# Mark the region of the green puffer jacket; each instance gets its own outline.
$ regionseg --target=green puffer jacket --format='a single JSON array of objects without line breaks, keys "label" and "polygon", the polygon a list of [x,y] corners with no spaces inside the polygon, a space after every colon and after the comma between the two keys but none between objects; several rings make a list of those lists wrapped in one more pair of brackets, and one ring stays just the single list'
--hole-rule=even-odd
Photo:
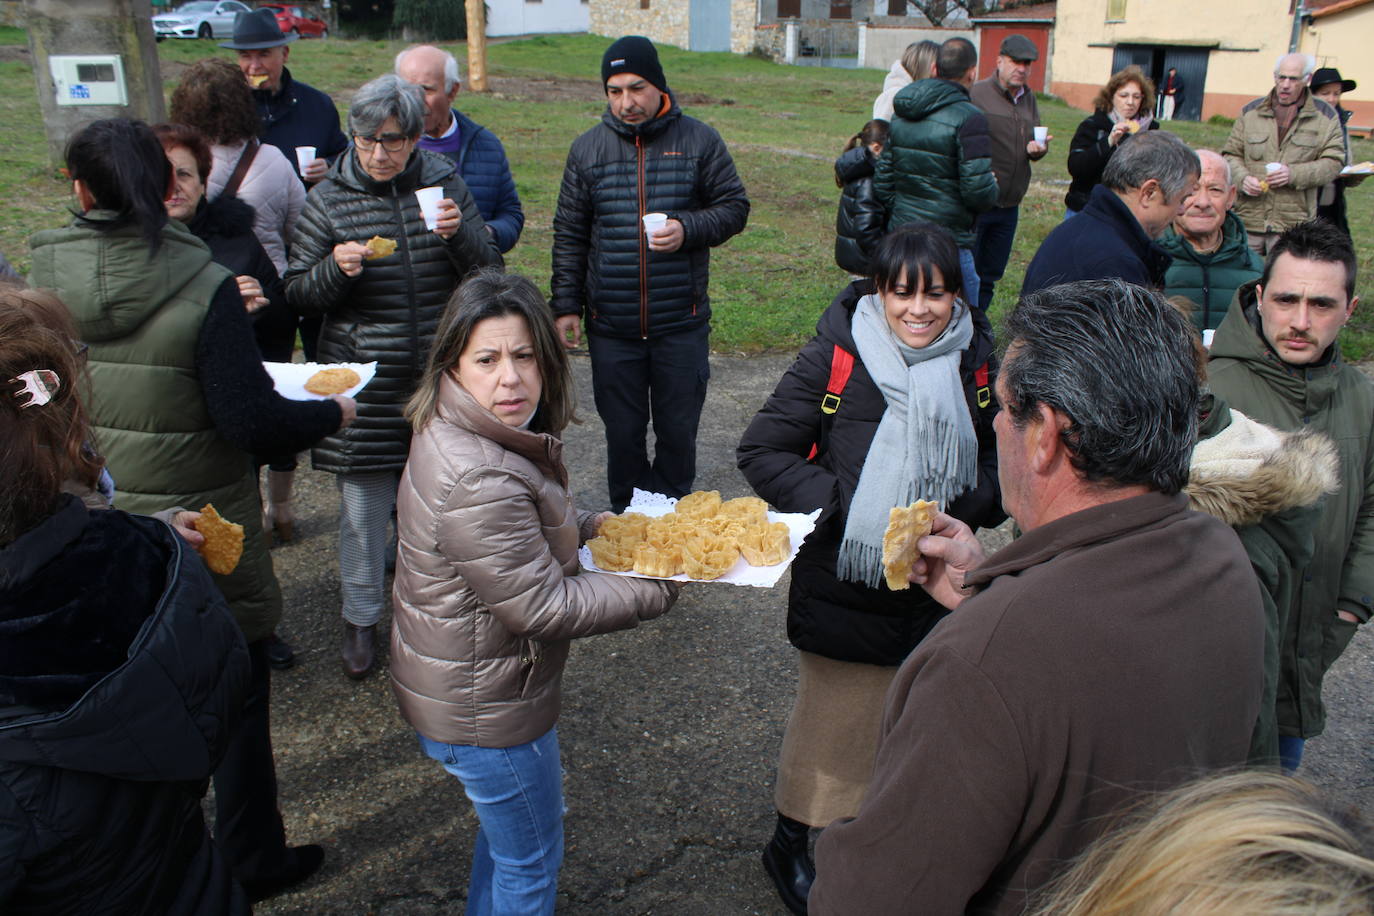
[{"label": "green puffer jacket", "polygon": [[1232,211],[1226,214],[1223,226],[1223,238],[1220,246],[1215,252],[1199,253],[1171,225],[1157,243],[1174,257],[1166,273],[1165,296],[1185,296],[1194,306],[1192,321],[1199,330],[1218,327],[1225,316],[1237,288],[1242,284],[1258,278],[1264,263],[1248,246],[1245,228],[1238,216]]},{"label": "green puffer jacket", "polygon": [[1357,369],[1343,362],[1336,342],[1319,365],[1295,367],[1285,365],[1262,338],[1255,309],[1255,283],[1241,286],[1213,341],[1208,369],[1210,388],[1248,416],[1281,430],[1315,429],[1333,440],[1339,460],[1339,492],[1323,502],[1316,528],[1313,561],[1306,567],[1282,645],[1277,712],[1280,735],[1308,738],[1322,733],[1325,713],[1320,694],[1322,676],[1351,640],[1357,625],[1339,620],[1335,612],[1342,609],[1367,622],[1374,607],[1374,385]]},{"label": "green puffer jacket", "polygon": [[1242,190],[1234,207],[1249,232],[1280,232],[1316,216],[1318,189],[1334,180],[1345,164],[1344,134],[1340,120],[1332,107],[1308,93],[1283,141],[1279,144],[1272,93],[1245,105],[1221,152],[1231,166],[1233,181],[1239,189],[1248,175],[1264,181],[1267,162],[1280,162],[1289,165],[1291,178],[1288,184],[1251,197]]},{"label": "green puffer jacket", "polygon": [[987,116],[971,103],[967,89],[949,80],[930,78],[911,83],[896,94],[889,143],[877,162],[874,183],[876,195],[888,210],[890,229],[914,221],[927,221],[949,228],[960,248],[973,248],[977,215],[996,205],[999,193],[991,162],[991,144]]},{"label": "green puffer jacket", "polygon": [[1276,711],[1282,640],[1299,594],[1302,572],[1312,560],[1315,528],[1321,511],[1320,500],[1338,488],[1338,464],[1335,449],[1328,438],[1310,429],[1286,434],[1249,418],[1212,393],[1204,396],[1197,443],[1191,458],[1189,480],[1185,489],[1191,508],[1216,517],[1236,530],[1258,580],[1265,613],[1264,675],[1261,708],[1252,739],[1249,761],[1258,765],[1277,764],[1279,749]]},{"label": "green puffer jacket", "polygon": [[[32,239],[32,284],[56,290],[73,315],[83,342],[87,343],[90,386],[87,402],[95,441],[117,482],[115,507],[144,516],[179,505],[196,510],[210,502],[224,518],[244,524],[244,554],[230,576],[213,575],[249,643],[270,635],[282,613],[282,599],[261,525],[256,476],[252,458],[219,436],[206,407],[196,366],[196,345],[212,298],[231,272],[213,263],[207,247],[174,219],[163,228],[161,249],[150,261],[148,245],[135,226],[103,233],[83,224],[37,233]],[[113,214],[90,210],[87,220],[109,219]]]}]

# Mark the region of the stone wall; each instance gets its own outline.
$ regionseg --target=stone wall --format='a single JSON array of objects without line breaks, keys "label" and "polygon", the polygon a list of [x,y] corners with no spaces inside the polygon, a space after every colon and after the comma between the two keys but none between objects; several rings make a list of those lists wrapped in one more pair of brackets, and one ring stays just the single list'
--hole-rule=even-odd
[{"label": "stone wall", "polygon": [[649,9],[641,9],[641,0],[595,0],[589,4],[589,29],[592,33],[607,36],[644,35],[657,44],[666,44],[688,49],[690,38],[690,13],[689,0],[649,0]]}]

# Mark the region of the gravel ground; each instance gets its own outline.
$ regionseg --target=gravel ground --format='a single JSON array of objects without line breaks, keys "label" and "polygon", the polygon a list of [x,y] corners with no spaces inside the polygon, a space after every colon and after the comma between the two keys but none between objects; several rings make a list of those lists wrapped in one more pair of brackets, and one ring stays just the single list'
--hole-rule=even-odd
[{"label": "gravel ground", "polygon": [[[565,774],[566,855],[560,881],[559,914],[784,914],[757,858],[772,827],[772,773],[795,682],[795,655],[784,634],[785,580],[770,591],[722,585],[688,586],[672,613],[631,631],[576,642],[566,674],[559,733]],[[420,753],[414,736],[395,710],[382,661],[379,672],[361,684],[344,679],[338,661],[337,498],[332,477],[303,468],[296,483],[297,540],[273,551],[288,608],[280,633],[298,649],[297,667],[274,675],[274,731],[281,799],[291,842],[322,842],[328,854],[322,872],[298,890],[259,905],[258,913],[423,915],[456,912],[462,907],[476,821],[458,783]],[[1363,629],[1326,681],[1330,718],[1327,734],[1309,743],[1303,774],[1366,811],[1374,805],[1374,710],[1360,691],[1370,672],[1371,634]],[[744,427],[792,358],[716,358],[699,445],[698,485],[733,497],[750,492],[734,466],[733,452]],[[569,429],[566,452],[578,505],[605,508],[603,435],[591,400],[588,362],[583,354],[574,359],[584,423]],[[1006,540],[1005,530],[986,536],[992,547]]]}]

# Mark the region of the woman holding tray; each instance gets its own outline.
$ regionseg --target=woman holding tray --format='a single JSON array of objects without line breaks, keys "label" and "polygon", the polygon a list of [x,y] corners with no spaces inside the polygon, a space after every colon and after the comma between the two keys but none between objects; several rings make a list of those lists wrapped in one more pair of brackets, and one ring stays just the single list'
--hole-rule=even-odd
[{"label": "woman holding tray", "polygon": [[882,542],[891,509],[923,498],[976,528],[1002,522],[993,430],[995,366],[991,336],[974,324],[970,308],[957,294],[962,287],[958,248],[948,231],[930,224],[912,224],[891,232],[876,246],[873,278],[852,282],[821,316],[817,331],[746,430],[737,453],[739,467],[757,494],[784,512],[824,511],[793,563],[787,622],[788,639],[800,650],[800,684],[783,743],[775,793],[777,827],[763,854],[764,866],[788,909],[802,914],[815,870],[808,852],[808,830],[857,813],[872,768],[885,692],[901,661],[946,612],[917,587],[892,592],[883,581]]},{"label": "woman holding tray", "polygon": [[456,291],[439,321],[425,371],[404,415],[416,431],[398,492],[398,554],[394,587],[390,675],[401,712],[418,734],[423,751],[461,781],[479,819],[467,901],[467,913],[552,913],[563,850],[561,772],[556,728],[562,675],[571,639],[628,628],[665,613],[678,596],[676,583],[578,571],[578,547],[595,532],[601,516],[573,510],[560,433],[573,418],[573,384],[567,358],[542,295],[528,279],[483,269]]}]

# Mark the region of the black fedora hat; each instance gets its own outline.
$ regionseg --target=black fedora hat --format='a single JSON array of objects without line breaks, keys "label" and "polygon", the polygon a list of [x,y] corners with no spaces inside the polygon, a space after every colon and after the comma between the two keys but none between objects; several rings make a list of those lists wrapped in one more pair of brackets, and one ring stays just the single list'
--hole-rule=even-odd
[{"label": "black fedora hat", "polygon": [[234,50],[250,50],[263,49],[285,45],[295,40],[298,36],[293,33],[284,34],[280,28],[273,10],[265,7],[244,13],[239,13],[235,19],[233,35],[230,41],[220,43],[221,47]]},{"label": "black fedora hat", "polygon": [[1321,86],[1340,82],[1342,92],[1351,92],[1358,86],[1355,80],[1343,79],[1337,68],[1319,68],[1313,72],[1309,81],[1309,85],[1314,91]]}]

